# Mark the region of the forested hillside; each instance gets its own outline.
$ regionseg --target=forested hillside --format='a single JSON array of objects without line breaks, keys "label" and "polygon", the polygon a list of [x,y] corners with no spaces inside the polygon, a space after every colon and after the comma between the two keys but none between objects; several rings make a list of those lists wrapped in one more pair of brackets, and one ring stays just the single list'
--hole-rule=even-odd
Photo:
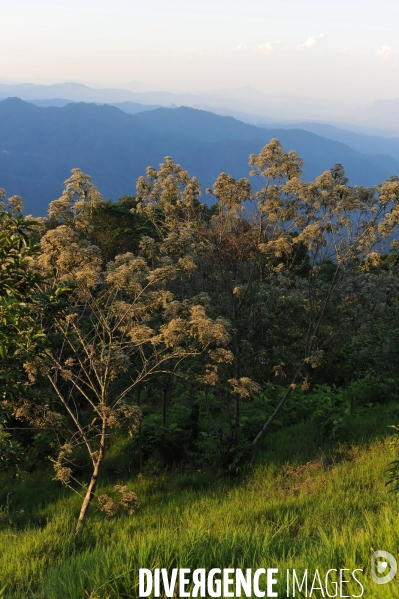
[{"label": "forested hillside", "polygon": [[[60,588],[69,588],[70,597],[137,597],[137,567],[151,567],[162,556],[166,567],[185,566],[201,552],[208,567],[216,547],[226,564],[237,564],[237,547],[245,547],[245,557],[257,565],[266,529],[270,554],[288,564],[313,550],[307,535],[326,545],[328,557],[339,551],[353,567],[364,558],[342,544],[341,530],[360,535],[364,546],[371,544],[362,518],[387,479],[395,486],[399,478],[397,463],[387,474],[387,445],[378,441],[397,419],[399,331],[398,276],[399,177],[391,177],[376,187],[351,186],[340,163],[308,182],[303,177],[303,161],[294,150],[287,152],[276,138],[248,158],[252,181],[221,172],[207,192],[210,204],[200,202],[200,182],[169,156],[157,168],[149,166],[137,180],[135,195],[123,195],[118,202],[106,202],[88,175],[74,168],[61,196],[50,203],[46,219],[24,218],[21,197],[0,193],[0,481],[0,532],[16,558],[8,559],[0,551],[1,577],[12,597],[59,597]],[[234,506],[236,523],[221,533],[219,514]],[[182,494],[185,485],[204,490],[202,507],[190,514],[190,501],[200,501],[195,493]],[[373,443],[379,459],[370,471],[362,441]],[[196,540],[191,548],[175,536],[183,522]],[[391,540],[391,515],[383,500],[384,535]],[[315,530],[312,509],[335,536]],[[261,532],[245,527],[242,515],[260,522]],[[127,530],[134,530],[133,540],[117,545]],[[334,487],[337,495],[328,501],[323,490]],[[345,462],[358,461],[356,473]],[[348,519],[349,509],[356,515],[341,529]],[[120,112],[105,108],[118,119]]]},{"label": "forested hillside", "polygon": [[61,108],[53,107],[41,108],[14,98],[0,102],[0,171],[2,175],[2,185],[12,194],[24,196],[27,213],[44,216],[49,202],[59,196],[61,184],[72,168],[79,168],[90,175],[104,197],[115,199],[126,193],[135,194],[135,182],[148,165],[158,165],[168,154],[200,180],[204,189],[212,185],[220,172],[230,172],[235,178],[248,177],[247,157],[252,152],[258,152],[271,138],[278,138],[286,149],[295,149],[305,160],[304,175],[309,181],[338,162],[344,163],[351,184],[374,185],[399,171],[399,164],[390,156],[362,154],[341,143],[325,139],[312,133],[299,130],[267,130],[242,123],[230,117],[222,117],[202,111],[187,108],[154,110],[133,115],[127,114],[113,107],[79,103],[67,105]]},{"label": "forested hillside", "polygon": [[[162,463],[196,460],[214,463],[229,471],[240,467],[271,428],[317,417],[326,436],[339,435],[382,387],[387,401],[396,388],[398,339],[397,290],[397,241],[391,241],[399,225],[399,178],[393,177],[376,188],[350,187],[340,164],[320,175],[314,182],[302,182],[302,160],[293,150],[285,154],[279,141],[273,140],[249,160],[258,187],[252,188],[249,180],[221,173],[207,193],[213,198],[212,208],[199,201],[200,183],[169,157],[156,169],[151,167],[137,180],[137,196],[124,196],[119,203],[105,202],[88,176],[75,168],[60,199],[50,202],[48,217],[36,224],[19,216],[21,199],[13,195],[2,213],[2,313],[0,378],[6,417],[11,430],[20,420],[48,430],[45,445],[53,454],[57,477],[66,484],[71,481],[74,446],[85,448],[94,468],[81,519],[92,500],[106,450],[109,429],[124,430],[138,440],[139,468],[164,444]],[[26,438],[41,440],[41,433]]]}]

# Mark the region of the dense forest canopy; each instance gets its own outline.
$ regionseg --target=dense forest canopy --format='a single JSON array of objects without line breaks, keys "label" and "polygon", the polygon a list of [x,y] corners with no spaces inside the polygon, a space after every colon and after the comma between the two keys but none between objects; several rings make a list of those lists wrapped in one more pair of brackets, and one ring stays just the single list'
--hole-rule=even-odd
[{"label": "dense forest canopy", "polygon": [[22,463],[27,472],[48,455],[53,462],[57,479],[82,495],[81,524],[93,499],[106,513],[137,509],[138,497],[117,484],[114,497],[95,494],[108,446],[115,437],[123,439],[135,471],[192,463],[237,474],[268,432],[309,418],[319,421],[321,436],[345,436],[354,412],[366,409],[375,396],[386,402],[397,389],[398,330],[398,245],[394,237],[399,224],[399,178],[393,177],[374,187],[350,186],[340,163],[308,183],[302,179],[303,160],[293,151],[286,153],[275,138],[249,159],[253,184],[247,178],[235,179],[223,171],[207,193],[214,197],[211,206],[200,201],[200,182],[167,156],[158,169],[151,167],[138,180],[136,196],[124,196],[116,203],[104,200],[88,175],[74,168],[61,197],[50,204],[47,219],[23,218],[21,200],[2,193],[0,245],[0,389],[1,397],[0,466],[21,476]]}]

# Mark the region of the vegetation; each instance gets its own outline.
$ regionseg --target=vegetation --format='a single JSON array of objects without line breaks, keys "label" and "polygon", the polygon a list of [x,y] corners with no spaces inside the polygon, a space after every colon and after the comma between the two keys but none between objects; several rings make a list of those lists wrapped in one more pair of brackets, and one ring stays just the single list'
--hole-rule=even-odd
[{"label": "vegetation", "polygon": [[[325,573],[329,568],[362,568],[359,578],[365,589],[364,596],[376,599],[396,599],[397,583],[378,586],[372,583],[370,575],[370,556],[372,551],[382,547],[394,550],[398,545],[397,498],[388,498],[382,474],[387,462],[396,454],[386,437],[387,424],[399,415],[396,402],[387,407],[382,418],[379,406],[356,418],[352,425],[352,447],[337,446],[333,451],[321,443],[316,423],[302,423],[271,435],[265,445],[261,458],[240,481],[225,478],[219,479],[203,471],[184,471],[145,473],[131,481],[118,441],[110,447],[102,491],[109,494],[117,481],[134,489],[140,498],[141,508],[132,516],[120,514],[108,520],[99,512],[93,514],[79,534],[75,535],[75,513],[79,508],[79,498],[61,493],[55,482],[49,482],[48,471],[38,470],[19,485],[2,489],[0,569],[2,585],[7,585],[5,597],[12,599],[81,599],[85,597],[108,599],[124,599],[138,596],[138,568],[175,567],[199,568],[228,567],[243,568],[278,567],[283,574],[287,568],[302,572],[307,568]],[[352,586],[345,593],[359,595],[359,587]],[[317,591],[312,595],[318,599],[323,596]],[[285,596],[283,584],[279,596]]]},{"label": "vegetation", "polygon": [[[13,596],[62,597],[61,587],[72,597],[136,597],[137,567],[208,566],[217,558],[222,567],[261,564],[263,560],[298,567],[313,560],[320,564],[364,564],[371,531],[359,534],[359,550],[354,547],[356,526],[365,531],[364,514],[381,496],[389,450],[382,432],[397,418],[398,270],[396,234],[399,224],[399,178],[393,177],[373,188],[351,187],[339,163],[309,183],[302,180],[302,159],[293,151],[286,153],[275,139],[249,160],[256,186],[222,172],[208,193],[216,198],[211,208],[200,202],[200,183],[170,158],[138,179],[136,197],[123,197],[118,204],[106,203],[87,175],[74,168],[61,197],[50,204],[48,218],[29,221],[19,214],[20,198],[12,198],[2,206],[0,248],[0,386],[1,398],[0,463],[4,486],[1,517],[5,538],[16,533],[15,563],[4,564],[4,581]],[[184,539],[176,538],[176,516],[183,524],[191,517]],[[379,467],[364,473],[371,445]],[[46,488],[47,502],[32,490],[38,483]],[[126,529],[136,534],[122,548],[117,535],[126,538]],[[389,474],[397,490],[397,467],[394,463]],[[378,516],[390,522],[389,510],[380,508]],[[285,483],[293,478],[299,480],[297,491]],[[352,542],[343,550],[343,530]],[[334,510],[334,521],[325,517],[328,509]],[[344,499],[350,491],[353,508]],[[331,499],[324,492],[336,487]],[[324,525],[333,541],[320,530]],[[63,493],[62,484],[75,493]]]}]

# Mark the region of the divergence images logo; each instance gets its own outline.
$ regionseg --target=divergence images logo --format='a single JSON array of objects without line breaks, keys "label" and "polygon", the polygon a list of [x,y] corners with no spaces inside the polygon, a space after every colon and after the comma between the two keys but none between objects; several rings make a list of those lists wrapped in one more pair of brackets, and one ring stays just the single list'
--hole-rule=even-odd
[{"label": "divergence images logo", "polygon": [[[388,583],[393,580],[397,572],[397,564],[396,560],[393,555],[386,551],[380,550],[374,552],[371,559],[371,572],[372,580],[377,584],[384,584]],[[387,571],[388,565],[390,569],[384,576],[380,576]]]}]

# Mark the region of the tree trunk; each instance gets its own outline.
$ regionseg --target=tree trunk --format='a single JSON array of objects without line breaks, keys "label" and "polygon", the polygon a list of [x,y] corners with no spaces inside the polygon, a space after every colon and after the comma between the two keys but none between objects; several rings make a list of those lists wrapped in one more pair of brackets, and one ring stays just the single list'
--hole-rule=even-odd
[{"label": "tree trunk", "polygon": [[267,430],[270,426],[286,402],[294,387],[301,373],[302,365],[301,368],[297,370],[294,377],[286,390],[285,394],[273,413],[268,419],[264,425],[261,430],[251,444],[252,448],[256,447],[263,438]]},{"label": "tree trunk", "polygon": [[103,463],[105,455],[106,429],[107,428],[105,423],[103,423],[99,452],[97,460],[94,465],[92,476],[85,496],[82,504],[76,528],[76,532],[82,527],[88,511],[89,507],[94,496],[100,473],[101,467]]},{"label": "tree trunk", "polygon": [[[139,471],[141,474],[143,467],[143,448],[142,427],[142,417],[140,418],[139,427],[139,440],[138,438],[139,444]],[[138,405],[141,409],[141,388],[139,388],[138,391]]]}]

